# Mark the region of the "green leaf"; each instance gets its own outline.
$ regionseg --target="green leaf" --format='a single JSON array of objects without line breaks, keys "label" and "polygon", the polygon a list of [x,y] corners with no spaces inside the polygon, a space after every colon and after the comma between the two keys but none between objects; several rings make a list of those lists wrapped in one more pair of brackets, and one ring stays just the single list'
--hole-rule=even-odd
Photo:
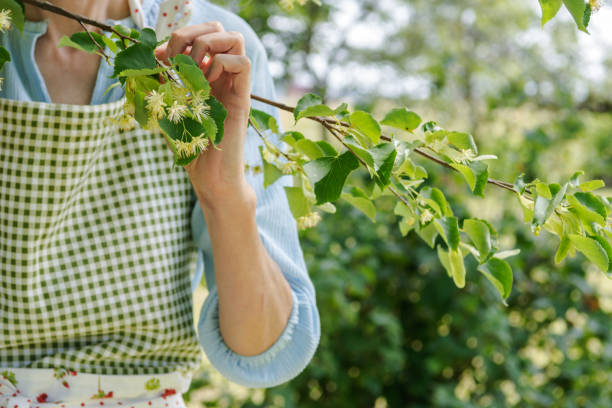
[{"label": "green leaf", "polygon": [[539,0],[542,11],[542,16],[541,21],[542,27],[549,21],[557,14],[560,9],[562,4],[562,0]]},{"label": "green leaf", "polygon": [[25,20],[25,10],[24,5],[20,2],[13,0],[0,0],[0,10],[10,10],[10,14],[11,24],[18,28],[19,32],[23,32]]},{"label": "green leaf", "polygon": [[263,152],[264,146],[260,144],[259,148],[262,159],[263,168],[264,176],[264,189],[271,185],[284,175],[281,170],[277,168],[274,164],[268,163],[263,157]]},{"label": "green leaf", "polygon": [[355,111],[350,115],[349,120],[352,127],[356,129],[367,137],[372,143],[377,144],[380,142],[381,128],[378,122],[374,119],[372,115],[367,112],[361,111]]},{"label": "green leaf", "polygon": [[389,185],[390,181],[390,177],[397,153],[392,143],[381,143],[369,150],[374,161],[374,167],[376,171],[376,181],[381,189]]},{"label": "green leaf", "polygon": [[453,214],[452,209],[448,203],[442,191],[437,188],[425,187],[420,191],[421,196],[436,210],[440,216],[452,216]]},{"label": "green leaf", "polygon": [[360,196],[355,196],[345,192],[341,193],[341,198],[345,200],[362,212],[373,222],[376,222],[376,208],[370,199],[366,197]]},{"label": "green leaf", "polygon": [[99,50],[100,47],[104,48],[105,44],[103,36],[99,34],[94,32],[90,32],[91,36],[86,32],[79,32],[72,35],[68,38],[67,36],[63,36],[60,40],[58,47],[68,46],[89,53],[93,53]]},{"label": "green leaf", "polygon": [[346,145],[363,161],[365,162],[372,177],[376,171],[376,166],[375,161],[373,156],[373,152],[371,152],[362,147],[362,146],[353,135],[346,135],[343,140]]},{"label": "green leaf", "polygon": [[429,176],[425,168],[419,165],[415,165],[410,158],[407,158],[400,166],[398,170],[399,174],[406,174],[412,179],[425,179]]},{"label": "green leaf", "polygon": [[561,237],[561,238],[559,246],[555,255],[555,263],[558,264],[562,262],[565,258],[569,252],[570,248],[572,245],[571,241],[567,235],[565,235]]},{"label": "green leaf", "polygon": [[590,227],[590,223],[595,223],[605,227],[605,218],[600,214],[590,209],[585,206],[573,195],[568,195],[567,198],[568,201],[571,206],[570,210],[578,216],[584,226]]},{"label": "green leaf", "polygon": [[439,218],[435,220],[435,226],[447,245],[451,250],[457,250],[459,245],[460,239],[458,224],[458,220],[455,216],[445,217]]},{"label": "green leaf", "polygon": [[113,77],[118,77],[122,71],[130,69],[144,69],[148,68],[153,69],[157,67],[157,62],[153,53],[153,51],[150,47],[140,44],[135,44],[117,54],[115,59],[114,72]]},{"label": "green leaf", "polygon": [[11,61],[10,53],[4,47],[0,46],[0,69],[1,71],[4,65],[4,64]]},{"label": "green leaf", "polygon": [[[417,227],[416,231],[419,236],[432,248],[434,248],[435,241],[438,234],[438,230],[436,227],[435,222],[430,222],[427,226],[423,227]],[[418,222],[417,225],[421,225]]]},{"label": "green leaf", "polygon": [[587,2],[586,7],[583,17],[583,24],[585,28],[587,28],[590,22],[591,17],[592,13],[592,9],[590,3],[588,3]]},{"label": "green leaf", "polygon": [[606,238],[598,235],[593,235],[589,237],[595,240],[599,243],[606,253],[608,258],[608,267],[607,271],[605,271],[609,277],[612,277],[612,247]]},{"label": "green leaf", "polygon": [[608,217],[608,212],[605,206],[602,201],[598,197],[591,193],[577,192],[574,195],[580,203],[590,210],[595,212],[602,216],[604,219]]},{"label": "green leaf", "polygon": [[606,186],[603,180],[592,180],[579,184],[578,188],[579,187],[583,192],[588,192],[597,190],[602,188]]},{"label": "green leaf", "polygon": [[168,70],[168,68],[162,67],[155,67],[157,68],[134,69],[128,69],[121,72],[117,77],[127,77],[148,76],[158,74],[164,72]]},{"label": "green leaf", "polygon": [[190,57],[180,54],[174,58],[174,62],[177,66],[178,74],[188,88],[193,92],[201,91],[203,98],[207,98],[210,92],[210,86],[208,81],[201,70]]},{"label": "green leaf", "polygon": [[154,49],[157,47],[158,42],[155,31],[153,29],[149,28],[144,28],[140,33],[140,37],[139,39],[140,43],[141,43]]},{"label": "green leaf", "polygon": [[449,263],[451,271],[450,271],[454,282],[457,287],[461,288],[465,287],[465,280],[466,272],[462,253],[458,250],[450,250],[449,253]]},{"label": "green leaf", "polygon": [[317,198],[316,204],[320,204],[337,200],[340,196],[344,185],[348,176],[351,172],[359,167],[359,163],[352,153],[348,151],[338,156],[334,157],[325,156],[304,164],[304,169],[306,173],[315,187],[315,194]]},{"label": "green leaf", "polygon": [[298,218],[302,216],[308,215],[311,211],[311,205],[309,201],[306,197],[301,187],[294,187],[284,186],[290,209],[294,218]]},{"label": "green leaf", "polygon": [[488,262],[478,267],[478,271],[484,274],[485,276],[493,285],[498,291],[504,300],[508,298],[511,292],[513,281],[513,274],[510,266],[506,261],[496,258],[491,258]]},{"label": "green leaf", "polygon": [[305,154],[310,160],[314,160],[321,157],[326,156],[326,155],[322,148],[315,142],[311,140],[307,139],[301,139],[296,142],[294,148],[301,153]]},{"label": "green leaf", "polygon": [[323,104],[322,98],[320,96],[313,94],[306,94],[299,100],[294,111],[294,117],[296,122],[300,119],[304,117],[315,116],[330,116],[334,115],[334,111],[330,108]]},{"label": "green leaf", "polygon": [[484,189],[488,181],[488,167],[485,163],[479,162],[471,162],[468,166],[456,163],[451,163],[450,165],[461,173],[472,190],[474,195],[484,197]]},{"label": "green leaf", "polygon": [[104,43],[113,54],[115,54],[118,52],[119,48],[117,44],[110,38],[106,36],[102,36],[102,40]]},{"label": "green leaf", "polygon": [[135,113],[134,117],[139,124],[143,127],[147,125],[148,120],[148,116],[146,105],[144,92],[138,90],[135,92],[134,103],[135,109]]},{"label": "green leaf", "polygon": [[384,125],[411,132],[418,128],[422,120],[417,114],[404,108],[397,108],[390,111],[380,123]]},{"label": "green leaf", "polygon": [[456,147],[460,149],[471,150],[476,154],[478,154],[478,150],[474,140],[471,134],[459,132],[449,132],[446,136],[449,143]]},{"label": "green leaf", "polygon": [[607,252],[597,240],[576,234],[570,234],[569,238],[578,251],[582,252],[590,262],[591,262],[604,272],[608,271],[610,261]]},{"label": "green leaf", "polygon": [[252,108],[250,112],[250,117],[260,131],[270,130],[274,133],[279,133],[278,122],[277,124],[276,118],[263,111],[257,110]]},{"label": "green leaf", "polygon": [[316,142],[319,147],[323,150],[326,156],[334,156],[338,155],[338,153],[334,147],[329,143],[325,141],[321,140]]},{"label": "green leaf", "polygon": [[469,237],[479,253],[479,261],[483,263],[491,252],[492,248],[491,232],[488,225],[480,220],[472,219],[466,219],[463,223],[463,230]]},{"label": "green leaf", "polygon": [[573,18],[578,28],[582,31],[588,33],[584,24],[584,16],[587,9],[586,4],[584,0],[563,0],[564,4],[569,11]]},{"label": "green leaf", "polygon": [[567,190],[568,184],[561,186],[558,184],[551,184],[549,185],[545,185],[545,190],[541,187],[536,191],[545,193],[552,198],[548,199],[540,195],[537,195],[534,206],[534,214],[533,221],[535,225],[544,225],[544,224],[552,214],[555,209],[562,201]]},{"label": "green leaf", "polygon": [[451,265],[450,264],[449,253],[446,249],[445,251],[441,246],[437,246],[437,251],[438,257],[442,265],[446,271],[448,276],[452,277]]},{"label": "green leaf", "polygon": [[539,181],[535,183],[536,189],[537,194],[549,200],[553,199],[552,198],[552,194],[549,187],[546,183],[540,182]]},{"label": "green leaf", "polygon": [[213,144],[218,145],[222,141],[224,134],[224,125],[225,119],[227,115],[227,111],[223,105],[214,97],[210,97],[206,102],[210,107],[210,116],[214,121],[216,125],[217,130],[216,137]]}]

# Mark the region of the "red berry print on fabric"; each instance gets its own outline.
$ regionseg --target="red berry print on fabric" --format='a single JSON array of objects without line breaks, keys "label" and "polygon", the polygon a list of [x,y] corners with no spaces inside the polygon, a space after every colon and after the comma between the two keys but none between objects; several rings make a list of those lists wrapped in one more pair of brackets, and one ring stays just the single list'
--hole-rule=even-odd
[{"label": "red berry print on fabric", "polygon": [[40,403],[43,403],[47,401],[48,395],[45,393],[41,393],[41,394],[37,396],[36,400]]},{"label": "red berry print on fabric", "polygon": [[161,396],[162,398],[166,399],[166,397],[173,395],[175,395],[177,393],[175,389],[165,389]]}]

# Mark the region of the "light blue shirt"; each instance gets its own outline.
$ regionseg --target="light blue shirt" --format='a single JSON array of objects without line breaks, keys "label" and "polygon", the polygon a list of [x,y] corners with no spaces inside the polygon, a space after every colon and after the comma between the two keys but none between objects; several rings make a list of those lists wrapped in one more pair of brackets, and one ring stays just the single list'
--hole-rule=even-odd
[{"label": "light blue shirt", "polygon": [[[263,188],[263,174],[254,175],[249,173],[245,176],[257,195],[256,221],[263,244],[290,284],[293,298],[293,306],[289,321],[280,337],[269,349],[256,356],[244,356],[236,353],[226,345],[220,333],[218,317],[218,297],[214,270],[212,246],[201,208],[197,199],[191,215],[192,234],[198,249],[198,260],[192,287],[196,287],[204,274],[209,293],[202,307],[198,327],[199,340],[211,364],[224,376],[234,382],[250,387],[270,387],[287,381],[298,375],[311,360],[320,340],[320,321],[315,299],[315,291],[308,274],[298,236],[296,223],[290,211],[283,186],[292,186],[291,176],[284,176],[267,188]],[[5,79],[0,97],[11,99],[51,103],[44,80],[35,62],[34,53],[35,42],[47,29],[47,21],[36,22],[26,21],[23,37],[15,30],[0,36],[1,43],[10,52],[12,59],[0,73]],[[275,100],[274,84],[269,73],[266,52],[253,30],[238,16],[202,0],[195,0],[191,24],[213,21],[220,21],[227,31],[239,31],[245,36],[247,56],[251,59],[251,67],[252,93]],[[117,86],[104,95],[106,90],[115,80],[110,78],[114,69],[102,60],[91,100],[92,105],[115,101],[123,97],[123,90]],[[262,164],[258,146],[264,144],[253,130],[249,128],[245,148],[245,163],[252,165]],[[146,26],[155,27],[161,0],[144,0],[143,5]],[[253,100],[253,107],[267,112],[279,119],[277,110]],[[108,24],[120,23],[132,28],[137,27],[130,17],[121,21],[107,20]],[[278,136],[268,136],[272,142],[279,146]]]}]

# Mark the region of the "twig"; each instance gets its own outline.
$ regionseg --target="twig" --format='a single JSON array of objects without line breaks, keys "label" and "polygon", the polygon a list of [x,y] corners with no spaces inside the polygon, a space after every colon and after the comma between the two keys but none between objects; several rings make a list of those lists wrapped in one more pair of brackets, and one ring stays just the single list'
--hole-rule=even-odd
[{"label": "twig", "polygon": [[98,49],[104,57],[108,63],[109,57],[105,54],[104,47],[99,44],[98,43],[94,38],[91,33],[87,28],[82,21],[78,20],[79,23],[83,28],[88,35],[91,40],[98,48]]},{"label": "twig", "polygon": [[[294,112],[295,107],[276,102],[253,94],[251,96],[252,99],[278,108],[288,112]],[[415,148],[414,151],[424,157],[434,162],[455,171],[459,171],[444,161],[430,154],[419,148]],[[317,117],[309,117],[307,118],[320,123],[329,130],[334,125],[339,124],[344,127],[350,127],[350,124],[342,121],[338,122],[323,118]],[[515,192],[514,185],[500,180],[489,178],[487,182],[500,188]],[[380,138],[386,141],[392,141],[392,138],[383,134]]]}]

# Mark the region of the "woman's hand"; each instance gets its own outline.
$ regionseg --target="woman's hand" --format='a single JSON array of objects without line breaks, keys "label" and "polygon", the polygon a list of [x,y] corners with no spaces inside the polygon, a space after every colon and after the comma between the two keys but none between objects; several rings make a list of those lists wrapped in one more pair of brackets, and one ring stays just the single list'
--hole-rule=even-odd
[{"label": "woman's hand", "polygon": [[225,122],[224,137],[217,150],[211,145],[189,164],[185,168],[188,173],[202,207],[212,208],[222,206],[237,200],[253,202],[256,194],[246,181],[244,174],[244,152],[250,107],[250,61],[245,54],[245,39],[239,32],[226,32],[221,24],[215,21],[181,28],[173,33],[169,41],[156,49],[156,55],[159,59],[167,61],[179,53],[189,54],[200,67],[211,84],[212,93],[224,106],[228,112]]}]

